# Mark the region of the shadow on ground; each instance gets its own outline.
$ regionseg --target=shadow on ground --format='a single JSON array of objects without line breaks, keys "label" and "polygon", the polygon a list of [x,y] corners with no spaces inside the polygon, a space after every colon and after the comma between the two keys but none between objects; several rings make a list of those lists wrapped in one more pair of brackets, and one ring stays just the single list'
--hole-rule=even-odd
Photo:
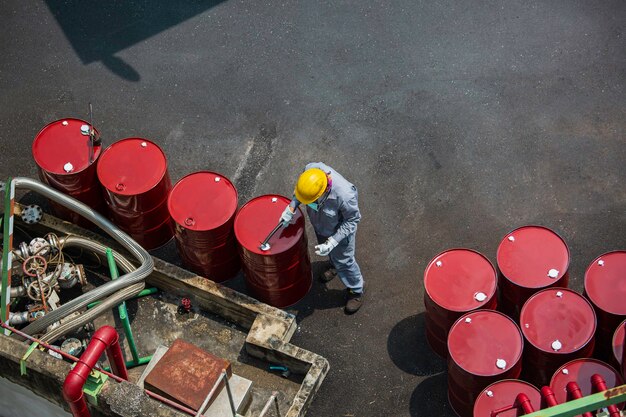
[{"label": "shadow on ground", "polygon": [[430,376],[440,373],[446,369],[445,361],[434,353],[426,342],[425,331],[425,313],[421,313],[405,318],[395,325],[389,334],[387,341],[387,349],[390,358],[396,366],[404,372],[419,376]]},{"label": "shadow on ground", "polygon": [[146,0],[116,2],[115,7],[111,7],[111,3],[92,0],[85,1],[73,0],[46,0],[47,5],[80,59],[85,64],[100,61],[115,74],[127,80],[135,82],[140,81],[140,74],[131,66],[115,55],[118,52],[197,15],[219,4],[224,0],[169,1],[157,2]]},{"label": "shadow on ground", "polygon": [[447,372],[442,372],[431,377],[427,378],[420,383],[413,392],[411,396],[409,408],[411,417],[441,416],[439,417],[455,416],[447,400]]}]

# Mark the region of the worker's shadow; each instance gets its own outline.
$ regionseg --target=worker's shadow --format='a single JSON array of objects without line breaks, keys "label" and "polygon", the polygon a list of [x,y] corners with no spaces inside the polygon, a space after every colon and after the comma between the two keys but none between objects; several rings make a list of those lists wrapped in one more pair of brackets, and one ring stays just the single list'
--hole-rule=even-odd
[{"label": "worker's shadow", "polygon": [[398,368],[407,373],[419,376],[430,376],[440,373],[446,369],[446,364],[444,360],[434,353],[426,341],[425,328],[425,313],[423,312],[416,315],[410,316],[397,323],[390,332],[387,341],[387,349],[390,358]]},{"label": "worker's shadow", "polygon": [[[315,310],[322,310],[338,308],[344,306],[346,301],[346,290],[339,281],[339,277],[334,279],[338,282],[333,281],[325,284],[320,282],[318,278],[328,267],[328,261],[316,261],[312,263],[312,285],[310,290],[304,298],[297,303],[286,309],[290,312],[296,315],[298,322],[307,317],[313,314]],[[341,289],[335,289],[331,287],[341,286]]]}]

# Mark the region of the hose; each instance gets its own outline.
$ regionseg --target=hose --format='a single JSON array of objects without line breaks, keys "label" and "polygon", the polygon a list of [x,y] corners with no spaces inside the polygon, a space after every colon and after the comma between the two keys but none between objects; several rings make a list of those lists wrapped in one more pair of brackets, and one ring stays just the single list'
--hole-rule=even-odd
[{"label": "hose", "polygon": [[[94,308],[67,322],[53,330],[54,334],[58,334],[57,338],[64,334],[89,322],[99,315],[105,312],[107,309],[99,308]],[[76,236],[67,236],[58,240],[62,247],[78,247],[88,249],[105,256],[107,247],[100,243]],[[136,293],[142,291],[146,283],[142,280],[119,291],[104,300],[98,307],[106,303],[107,305],[113,303],[113,307],[128,298],[133,297]],[[114,257],[121,270],[127,274],[135,270],[135,266],[118,252],[112,251]],[[81,297],[87,296],[84,302],[74,307],[68,312],[66,316],[82,308],[91,302],[100,300],[102,298],[95,294],[95,289],[85,294]],[[25,327],[24,330],[30,329],[35,324],[50,316],[53,313],[50,313]],[[124,291],[127,288],[133,288],[130,295]],[[68,329],[63,333],[59,333],[56,329]],[[34,333],[41,332],[35,329]],[[120,296],[126,296],[120,300]],[[114,301],[109,302],[110,298]],[[69,305],[67,302],[64,306]],[[76,323],[83,323],[79,324],[73,325]]]},{"label": "hose", "polygon": [[117,292],[103,301],[99,304],[91,309],[86,311],[76,318],[55,328],[39,338],[47,343],[53,343],[59,338],[70,332],[79,328],[94,320],[95,318],[117,306],[122,302],[134,296],[143,290],[145,286],[145,282],[141,282],[132,285]]},{"label": "hose", "polygon": [[[27,334],[41,333],[47,327],[92,302],[103,298],[124,288],[143,281],[152,272],[154,265],[153,261],[148,252],[119,228],[104,217],[86,205],[38,181],[23,177],[17,177],[12,180],[17,189],[26,189],[37,192],[63,206],[78,213],[102,229],[117,242],[127,250],[137,259],[140,265],[137,269],[128,273],[70,301],[38,320],[25,327],[22,331]],[[71,236],[64,239],[66,245],[73,239],[77,237]],[[119,262],[122,257],[118,254],[115,260]],[[91,245],[97,243],[82,239]],[[90,247],[95,250],[95,246]]]}]

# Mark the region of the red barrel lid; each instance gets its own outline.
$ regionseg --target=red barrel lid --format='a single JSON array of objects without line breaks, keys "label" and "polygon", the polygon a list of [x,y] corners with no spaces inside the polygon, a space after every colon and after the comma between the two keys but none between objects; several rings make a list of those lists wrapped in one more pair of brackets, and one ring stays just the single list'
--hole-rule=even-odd
[{"label": "red barrel lid", "polygon": [[597,307],[606,312],[617,315],[626,315],[626,251],[615,251],[601,255],[592,262],[586,270],[584,282],[585,292],[589,298]]},{"label": "red barrel lid", "polygon": [[297,209],[294,218],[296,223],[284,228],[279,229],[269,242],[270,250],[262,251],[259,247],[266,237],[278,225],[282,213],[291,200],[281,195],[262,195],[249,201],[240,209],[235,218],[234,229],[237,240],[244,248],[251,252],[262,255],[269,255],[281,253],[293,247],[300,239],[304,231],[304,218],[301,210]]},{"label": "red barrel lid", "polygon": [[501,374],[513,368],[521,358],[523,343],[521,332],[513,320],[501,313],[490,310],[479,310],[464,315],[455,322],[448,334],[448,349],[452,360],[468,373],[481,376],[492,376]]},{"label": "red barrel lid", "polygon": [[424,284],[427,294],[439,305],[448,310],[455,311],[469,311],[480,307],[489,302],[496,291],[497,276],[495,269],[488,259],[478,252],[468,249],[451,249],[440,254],[433,258],[427,266],[424,273]]},{"label": "red barrel lid", "polygon": [[592,306],[583,296],[571,290],[564,288],[550,288],[538,292],[528,299],[522,308],[520,315],[520,324],[521,330],[527,341],[540,350],[551,353],[565,354],[577,351],[589,343],[594,335],[596,327],[596,317]]},{"label": "red barrel lid", "polygon": [[565,364],[556,371],[552,377],[550,384],[551,389],[554,391],[557,402],[561,404],[567,400],[567,395],[566,386],[568,382],[576,382],[580,388],[583,396],[592,394],[591,378],[594,374],[598,374],[605,380],[607,388],[612,388],[623,384],[622,378],[614,368],[604,362],[595,359],[587,358],[572,360]]},{"label": "red barrel lid", "polygon": [[167,162],[164,152],[154,143],[144,138],[126,138],[112,144],[104,151],[98,163],[97,172],[101,184],[111,192],[122,195],[137,195],[148,191],[154,187],[161,181],[167,170]]},{"label": "red barrel lid", "polygon": [[[90,150],[89,123],[83,120],[74,118],[66,118],[48,124],[37,134],[32,145],[32,151],[34,159],[38,166],[45,171],[55,174],[65,175],[80,172],[89,167]],[[101,145],[93,146],[93,161],[97,160],[101,150]],[[83,134],[83,129],[88,134]],[[95,134],[99,135],[97,129]]]},{"label": "red barrel lid", "polygon": [[619,325],[614,334],[612,341],[613,351],[616,361],[621,364],[622,360],[623,351],[625,347],[626,325],[626,320]]},{"label": "red barrel lid", "polygon": [[512,282],[522,287],[531,288],[542,288],[550,285],[564,276],[568,269],[570,259],[568,247],[562,238],[550,229],[540,226],[523,226],[506,235],[499,245],[497,252],[497,265],[504,276]]},{"label": "red barrel lid", "polygon": [[[474,403],[473,417],[491,417],[491,412],[514,404],[517,396],[521,393],[528,397],[533,408],[538,411],[541,406],[541,393],[536,387],[526,382],[519,380],[509,379],[511,380],[501,380],[490,385],[481,392]],[[517,408],[500,413],[499,412],[498,417],[515,417],[519,416]]]},{"label": "red barrel lid", "polygon": [[237,208],[238,197],[236,189],[229,179],[220,174],[208,171],[200,171],[186,176],[179,180],[173,188],[168,199],[168,207],[171,217],[180,225],[188,229],[198,231],[205,231],[214,229],[226,223],[234,214]]}]

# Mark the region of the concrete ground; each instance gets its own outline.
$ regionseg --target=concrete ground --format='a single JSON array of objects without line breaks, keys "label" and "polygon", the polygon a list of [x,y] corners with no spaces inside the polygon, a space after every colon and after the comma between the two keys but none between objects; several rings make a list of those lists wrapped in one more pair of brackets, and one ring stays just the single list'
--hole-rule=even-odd
[{"label": "concrete ground", "polygon": [[[208,169],[223,173],[237,184],[242,202],[264,193],[291,193],[296,176],[308,161],[325,161],[358,185],[363,219],[358,231],[358,259],[368,284],[367,303],[356,316],[344,316],[341,283],[315,284],[309,295],[294,308],[301,324],[293,342],[330,359],[330,372],[310,410],[310,416],[452,416],[445,394],[445,364],[432,355],[424,341],[423,268],[436,253],[451,247],[471,247],[495,260],[495,249],[505,233],[523,224],[543,224],[563,235],[571,250],[570,286],[580,291],[585,268],[596,255],[626,246],[626,46],[624,39],[626,4],[622,1],[370,1],[148,1],[102,2],[69,0],[25,1],[9,0],[0,3],[0,176],[37,175],[29,148],[35,135],[48,122],[69,116],[87,117],[88,101],[94,104],[94,121],[106,144],[131,135],[150,138],[163,147],[169,159],[169,171],[174,181],[193,171]],[[171,244],[156,253],[171,262],[178,259]],[[312,255],[316,272],[323,268],[322,259]]]}]

